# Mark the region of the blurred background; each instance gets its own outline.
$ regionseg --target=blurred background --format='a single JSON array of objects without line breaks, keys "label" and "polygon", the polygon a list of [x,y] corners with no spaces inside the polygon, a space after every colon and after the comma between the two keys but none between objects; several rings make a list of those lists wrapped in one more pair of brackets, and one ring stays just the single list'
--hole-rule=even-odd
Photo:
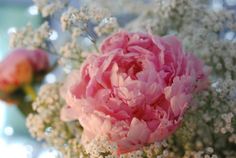
[{"label": "blurred background", "polygon": [[[16,106],[11,105],[7,105],[2,101],[0,101],[0,158],[56,158],[57,154],[55,150],[44,147],[41,142],[37,142],[31,138],[29,134],[25,125],[25,118],[23,114],[18,110]],[[22,27],[29,23],[30,23],[35,27],[39,26],[43,20],[39,14],[36,6],[34,6],[32,0],[0,0],[0,62],[5,57],[9,51],[8,43],[9,41],[8,34],[15,32],[17,29]]]},{"label": "blurred background", "polygon": [[[10,106],[0,100],[0,158],[55,158],[59,155],[55,150],[42,146],[43,142],[37,142],[31,138],[25,126],[25,118],[17,108],[16,106]],[[0,0],[0,62],[6,55],[9,50],[8,43],[8,35],[13,32],[29,23],[31,23],[35,27],[39,26],[43,21],[43,20],[39,14],[36,6],[34,6],[31,0]],[[235,8],[236,4],[236,0],[212,0],[211,6],[213,10],[214,9],[219,10],[225,7]],[[47,79],[51,82],[55,79],[55,76],[49,74]],[[54,24],[55,20],[51,19],[51,25],[54,25],[55,30],[58,30],[58,24]],[[52,38],[57,38],[57,31],[54,31]],[[235,34],[231,32],[228,36],[230,38],[235,36]]]}]

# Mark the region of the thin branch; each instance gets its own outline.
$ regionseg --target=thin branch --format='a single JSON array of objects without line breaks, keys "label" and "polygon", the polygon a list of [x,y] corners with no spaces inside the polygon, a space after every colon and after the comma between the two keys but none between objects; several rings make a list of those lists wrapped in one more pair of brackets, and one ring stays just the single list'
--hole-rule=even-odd
[{"label": "thin branch", "polygon": [[[83,23],[86,23],[86,26],[80,29],[84,32],[85,32],[85,37],[87,37],[93,44],[93,46],[98,53],[99,53],[99,49],[98,49],[96,41],[97,37],[96,32],[95,34],[92,30],[90,31],[89,31],[88,27],[89,29],[88,24],[90,22],[86,21]],[[78,24],[74,23],[72,24],[76,27],[80,27],[80,25]]]}]

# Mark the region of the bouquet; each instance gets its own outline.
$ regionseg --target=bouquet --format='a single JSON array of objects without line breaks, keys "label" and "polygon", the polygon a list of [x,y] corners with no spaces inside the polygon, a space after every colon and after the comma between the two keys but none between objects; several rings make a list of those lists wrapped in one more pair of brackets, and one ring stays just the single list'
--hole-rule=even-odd
[{"label": "bouquet", "polygon": [[[59,37],[63,38],[65,42],[56,45],[47,38],[50,33],[50,27],[48,23],[44,23],[39,29],[33,30],[28,27],[14,34],[11,42],[13,47],[43,49],[57,57],[58,63],[65,71],[65,76],[63,80],[56,83],[43,85],[32,105],[34,111],[27,116],[27,126],[32,136],[38,140],[42,140],[48,145],[59,151],[58,157],[71,158],[116,158],[120,157],[129,158],[133,157],[152,158],[162,157],[175,158],[222,158],[236,158],[236,60],[234,31],[236,30],[235,15],[234,10],[223,8],[212,8],[207,1],[191,0],[166,0],[108,1],[104,0],[92,1],[80,1],[78,8],[73,2],[65,0],[34,0],[42,16],[55,19],[60,18],[62,32]],[[24,39],[20,34],[25,34]]]}]

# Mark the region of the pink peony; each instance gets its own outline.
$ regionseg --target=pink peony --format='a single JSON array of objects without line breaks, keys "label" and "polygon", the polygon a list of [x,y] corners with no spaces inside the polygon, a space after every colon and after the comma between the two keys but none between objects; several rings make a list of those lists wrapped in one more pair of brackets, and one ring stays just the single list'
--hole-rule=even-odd
[{"label": "pink peony", "polygon": [[38,49],[34,50],[29,50],[22,48],[14,50],[1,62],[0,63],[0,92],[5,93],[10,93],[17,89],[21,86],[27,84],[29,84],[32,80],[33,76],[37,74],[38,72],[47,71],[49,67],[49,61],[47,53],[42,50]]},{"label": "pink peony", "polygon": [[163,140],[173,133],[179,126],[181,121],[194,93],[206,88],[208,84],[207,72],[202,61],[192,54],[185,53],[179,40],[174,36],[158,37],[147,34],[120,32],[113,35],[104,41],[101,46],[101,50],[102,54],[94,54],[88,57],[82,66],[80,71],[75,71],[71,73],[66,83],[62,89],[62,95],[68,105],[62,109],[61,118],[65,121],[78,120],[83,128],[82,144],[85,144],[96,137],[100,137],[104,136],[108,137],[110,142],[117,144],[118,150],[118,154],[129,152],[140,148],[148,144]]}]

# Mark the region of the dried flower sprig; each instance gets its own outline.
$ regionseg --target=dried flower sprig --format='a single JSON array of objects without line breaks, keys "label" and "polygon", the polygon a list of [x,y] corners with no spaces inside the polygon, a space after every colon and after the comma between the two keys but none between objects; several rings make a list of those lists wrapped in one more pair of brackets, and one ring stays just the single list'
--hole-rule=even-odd
[{"label": "dried flower sprig", "polygon": [[[27,126],[32,136],[38,140],[43,140],[49,145],[62,152],[65,158],[78,158],[81,154],[86,155],[83,148],[79,143],[78,139],[80,139],[81,129],[78,123],[65,123],[60,120],[60,110],[63,105],[63,101],[60,96],[59,93],[60,84],[52,84],[44,85],[39,92],[38,97],[33,104],[34,113],[30,114],[27,118]],[[76,133],[76,135],[73,134]]]},{"label": "dried flower sprig", "polygon": [[41,12],[43,17],[46,17],[52,15],[59,10],[63,8],[67,5],[68,5],[69,1],[67,0],[33,0],[33,1],[36,5],[37,6],[39,11]]},{"label": "dried flower sprig", "polygon": [[87,54],[83,52],[83,51],[76,41],[72,41],[67,43],[61,47],[59,52],[61,57],[60,58],[58,61],[60,65],[66,69],[70,70],[69,71],[74,68],[78,68],[84,60],[86,58]]},{"label": "dried flower sprig", "polygon": [[117,31],[117,30],[119,27],[119,25],[116,18],[114,17],[108,17],[110,18],[105,18],[98,24],[99,25],[95,27],[95,32],[96,32],[98,36],[107,35],[108,35],[113,32]]},{"label": "dried flower sprig", "polygon": [[11,33],[10,36],[10,47],[13,48],[27,48],[31,49],[40,48],[46,48],[45,39],[46,41],[49,37],[50,33],[50,28],[47,22],[44,22],[39,28],[35,29],[34,30],[31,24],[29,24],[20,30],[19,30],[15,33]]},{"label": "dried flower sprig", "polygon": [[[62,30],[71,32],[71,37],[73,41],[77,40],[79,36],[84,36],[88,38],[92,42],[94,47],[98,52],[98,49],[96,45],[96,43],[98,36],[100,36],[104,33],[109,34],[107,33],[112,33],[117,27],[118,29],[118,24],[115,18],[114,17],[110,17],[105,11],[95,8],[90,8],[86,6],[82,6],[82,7],[78,9],[71,7],[67,8],[69,9],[63,13],[61,17],[61,24]],[[92,27],[92,24],[97,24],[99,25],[95,28],[96,34],[94,31]]]}]

